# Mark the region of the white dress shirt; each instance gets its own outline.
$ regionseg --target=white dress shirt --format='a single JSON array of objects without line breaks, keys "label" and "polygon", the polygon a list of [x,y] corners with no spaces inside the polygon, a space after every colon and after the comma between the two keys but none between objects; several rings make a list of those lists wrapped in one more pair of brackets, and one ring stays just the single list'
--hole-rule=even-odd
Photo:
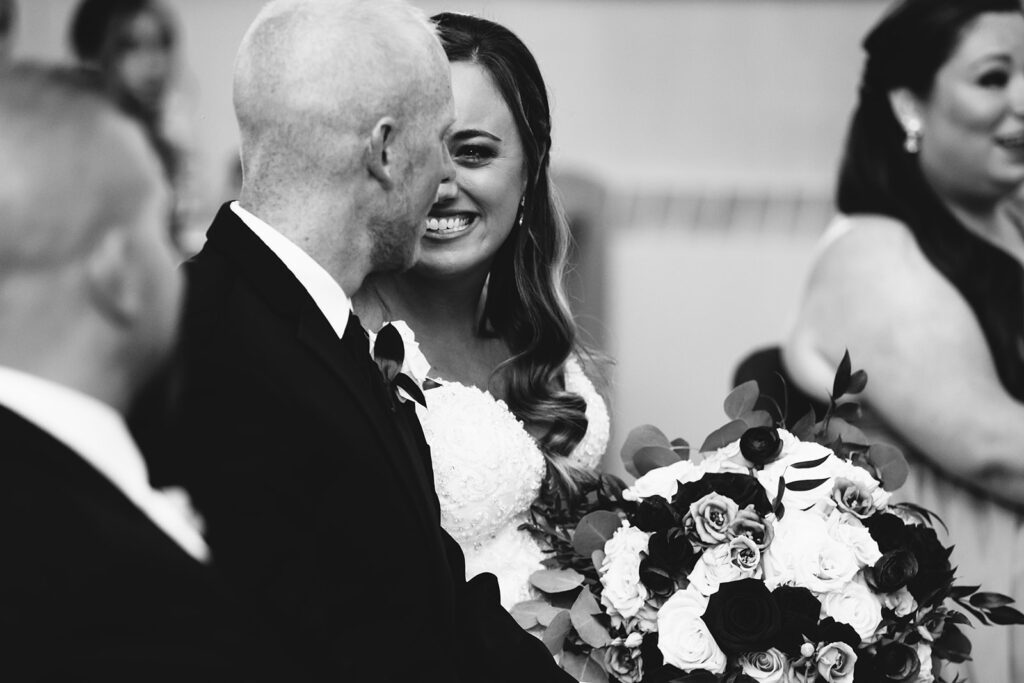
[{"label": "white dress shirt", "polygon": [[279,259],[293,274],[308,293],[330,324],[339,338],[343,336],[352,307],[350,300],[336,280],[319,264],[298,246],[275,229],[234,201],[230,205],[231,209],[246,225]]},{"label": "white dress shirt", "polygon": [[66,386],[4,366],[0,366],[0,403],[34,424],[67,446],[113,484],[160,529],[190,555],[201,562],[209,561],[210,551],[199,531],[195,527],[195,518],[180,495],[153,489],[149,482],[146,464],[121,415],[110,406],[88,395]]}]

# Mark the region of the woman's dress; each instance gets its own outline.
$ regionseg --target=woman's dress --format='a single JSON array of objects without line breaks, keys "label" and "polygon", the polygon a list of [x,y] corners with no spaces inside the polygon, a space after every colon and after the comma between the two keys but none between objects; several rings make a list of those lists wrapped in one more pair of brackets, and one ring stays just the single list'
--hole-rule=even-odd
[{"label": "woman's dress", "polygon": [[[503,606],[507,608],[536,596],[529,583],[529,575],[542,567],[543,551],[531,535],[518,527],[528,520],[529,508],[538,495],[545,473],[545,459],[534,440],[503,401],[476,387],[440,380],[440,386],[430,389],[426,394],[428,408],[418,409],[425,436],[431,448],[435,483],[440,503],[442,525],[460,545],[465,554],[467,579],[487,571],[497,576]],[[606,405],[575,359],[570,359],[565,370],[565,389],[581,396],[587,403],[588,427],[585,436],[569,457],[578,467],[595,468],[609,443],[609,418]]]},{"label": "woman's dress", "polygon": [[[946,536],[941,524],[936,529],[945,545],[955,545],[951,558],[960,585],[981,585],[982,590],[1005,594],[1024,604],[1024,510],[1012,508],[994,500],[979,489],[957,480],[937,469],[924,453],[918,453],[897,435],[898,425],[887,426],[867,405],[863,419],[859,424],[871,437],[899,445],[909,459],[910,474],[906,484],[894,494],[893,501],[916,503],[939,515],[950,532]],[[952,680],[956,671],[973,683],[999,683],[1024,682],[1024,626],[990,627],[979,625],[965,630],[972,643],[972,661],[946,670],[946,680]],[[988,325],[982,325],[1001,376],[1020,376],[1019,367],[1024,364],[1024,331],[1004,328],[994,332],[990,320]],[[992,343],[991,334],[1017,334],[1020,340],[1016,354],[998,351],[1000,346]],[[854,229],[855,220],[839,217],[830,227],[822,241],[827,244],[849,229]],[[1006,387],[1019,401],[1024,395],[1024,386]],[[982,317],[971,297],[964,297],[978,318]],[[1024,288],[1024,268],[1018,267],[1020,287]],[[950,279],[942,266],[929,259],[946,279]],[[970,405],[961,405],[955,410],[972,410]],[[1006,321],[1007,328],[1014,325]]]}]

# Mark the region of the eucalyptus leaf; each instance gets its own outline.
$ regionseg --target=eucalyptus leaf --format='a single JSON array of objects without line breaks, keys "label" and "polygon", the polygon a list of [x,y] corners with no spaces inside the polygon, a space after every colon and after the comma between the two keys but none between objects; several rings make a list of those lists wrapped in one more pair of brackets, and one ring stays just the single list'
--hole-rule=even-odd
[{"label": "eucalyptus leaf", "polygon": [[621,455],[623,462],[632,463],[637,452],[644,447],[655,446],[671,449],[672,444],[662,431],[653,425],[645,424],[631,430],[622,446]]},{"label": "eucalyptus leaf", "polygon": [[747,429],[746,423],[741,420],[732,420],[731,422],[716,430],[709,435],[700,448],[700,452],[705,452],[717,450],[739,439]]},{"label": "eucalyptus leaf", "polygon": [[566,636],[570,633],[572,626],[569,610],[561,610],[550,622],[543,632],[542,640],[552,655],[556,655],[562,652]]},{"label": "eucalyptus leaf", "polygon": [[863,370],[858,370],[851,375],[850,381],[846,393],[852,395],[861,393],[865,389],[868,379],[867,373]]},{"label": "eucalyptus leaf", "polygon": [[565,650],[561,659],[561,667],[576,680],[587,683],[609,683],[608,675],[598,661],[597,657],[601,656],[601,652],[593,653],[588,655]]},{"label": "eucalyptus leaf", "polygon": [[835,416],[847,421],[855,421],[860,420],[862,416],[862,412],[860,404],[854,401],[849,401],[838,405],[834,412]]},{"label": "eucalyptus leaf", "polygon": [[590,591],[585,589],[581,591],[570,611],[571,622],[582,640],[592,647],[598,648],[606,646],[611,643],[612,638],[608,631],[594,616],[603,612]]},{"label": "eucalyptus leaf", "polygon": [[673,449],[660,446],[647,446],[640,449],[635,453],[633,461],[638,476],[642,476],[648,472],[655,469],[674,464],[680,461],[680,457]]},{"label": "eucalyptus leaf", "polygon": [[903,453],[897,447],[881,442],[870,445],[867,455],[867,460],[873,469],[884,490],[893,491],[901,487],[906,481],[909,474],[909,466]]},{"label": "eucalyptus leaf", "polygon": [[774,425],[774,420],[769,412],[762,410],[753,410],[743,414],[738,418],[746,424],[748,428],[759,427],[770,427]]},{"label": "eucalyptus leaf", "polygon": [[596,550],[603,550],[605,544],[622,525],[622,519],[614,512],[606,510],[598,510],[585,515],[578,523],[572,538],[572,544],[575,552],[584,557],[590,557]]},{"label": "eucalyptus leaf", "polygon": [[845,443],[852,444],[865,444],[869,443],[869,439],[861,430],[839,417],[834,417],[828,421],[828,427],[825,433],[826,440],[829,442],[836,440],[840,440]]},{"label": "eucalyptus leaf", "polygon": [[529,580],[534,587],[546,593],[560,593],[575,589],[584,583],[584,577],[573,569],[546,569],[537,571],[530,575]]},{"label": "eucalyptus leaf", "polygon": [[759,388],[756,380],[750,380],[741,384],[732,390],[726,398],[724,402],[724,407],[726,415],[731,419],[737,419],[744,414],[752,411],[760,394]]},{"label": "eucalyptus leaf", "polygon": [[796,437],[802,441],[810,441],[816,424],[816,416],[812,408],[795,423],[790,431]]},{"label": "eucalyptus leaf", "polygon": [[685,439],[680,438],[676,438],[671,441],[672,450],[678,455],[681,460],[685,460],[689,459],[690,452],[691,448],[689,444]]}]

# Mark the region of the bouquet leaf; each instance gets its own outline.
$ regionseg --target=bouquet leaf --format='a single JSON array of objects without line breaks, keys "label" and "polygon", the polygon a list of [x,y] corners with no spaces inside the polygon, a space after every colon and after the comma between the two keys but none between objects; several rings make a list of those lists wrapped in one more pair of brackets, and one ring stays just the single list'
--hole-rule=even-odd
[{"label": "bouquet leaf", "polygon": [[748,428],[747,424],[741,420],[736,419],[716,430],[709,435],[700,448],[700,452],[715,451],[739,439]]},{"label": "bouquet leaf", "polygon": [[831,395],[833,400],[836,400],[843,395],[849,390],[851,379],[851,360],[847,349],[840,363],[835,376]]},{"label": "bouquet leaf", "polygon": [[560,610],[558,613],[550,622],[543,633],[542,640],[552,655],[556,655],[562,652],[566,636],[570,633],[572,627],[569,610]]},{"label": "bouquet leaf", "polygon": [[794,491],[808,491],[818,487],[830,481],[826,478],[824,479],[819,479],[803,480],[787,482],[785,485],[786,489]]},{"label": "bouquet leaf", "polygon": [[971,605],[983,609],[990,610],[997,607],[1008,605],[1014,602],[1012,598],[998,593],[990,592],[980,592],[971,596],[970,601]]},{"label": "bouquet leaf", "polygon": [[597,659],[601,654],[596,650],[589,655],[568,651],[564,652],[561,661],[563,669],[578,681],[585,681],[589,683],[608,683],[609,679],[608,675]]},{"label": "bouquet leaf", "polygon": [[534,572],[529,578],[531,585],[545,593],[560,593],[575,589],[584,584],[584,576],[573,569],[545,569]]},{"label": "bouquet leaf", "polygon": [[590,557],[596,551],[603,551],[605,544],[622,524],[622,519],[614,512],[606,510],[599,510],[588,514],[581,519],[577,526],[572,538],[572,546],[576,553],[584,557]]},{"label": "bouquet leaf", "polygon": [[669,447],[657,446],[646,446],[639,449],[635,454],[633,459],[633,463],[638,475],[641,476],[652,470],[679,462],[681,458],[678,453]]},{"label": "bouquet leaf", "polygon": [[867,459],[876,477],[886,491],[895,491],[903,485],[909,475],[909,466],[903,453],[896,447],[888,444],[879,442],[871,445],[867,453]]},{"label": "bouquet leaf", "polygon": [[583,641],[592,647],[596,648],[605,647],[611,643],[612,638],[608,631],[598,620],[594,615],[601,615],[602,611],[590,590],[582,590],[577,598],[570,611],[570,618],[573,626]]},{"label": "bouquet leaf", "polygon": [[726,415],[731,419],[739,419],[740,417],[753,410],[760,393],[758,385],[754,379],[741,384],[732,390],[726,398],[724,402],[724,407]]},{"label": "bouquet leaf", "polygon": [[830,456],[826,455],[819,459],[807,461],[803,461],[789,465],[790,468],[803,469],[812,469],[826,462]]},{"label": "bouquet leaf", "polygon": [[555,616],[563,610],[553,606],[544,600],[532,600],[516,604],[511,610],[512,616],[523,629],[527,630],[538,625],[547,627]]},{"label": "bouquet leaf", "polygon": [[627,463],[633,462],[636,453],[643,448],[654,446],[671,449],[672,445],[667,436],[658,428],[649,424],[645,424],[631,430],[622,446],[621,453],[622,460]]},{"label": "bouquet leaf", "polygon": [[1018,610],[1009,606],[1000,606],[988,610],[987,613],[990,620],[995,624],[1001,625],[1024,624],[1024,615]]}]

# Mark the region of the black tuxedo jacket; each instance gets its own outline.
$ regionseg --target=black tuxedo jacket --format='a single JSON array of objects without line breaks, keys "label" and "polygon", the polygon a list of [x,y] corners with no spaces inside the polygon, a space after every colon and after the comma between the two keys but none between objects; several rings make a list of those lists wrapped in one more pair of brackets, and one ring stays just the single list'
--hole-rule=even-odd
[{"label": "black tuxedo jacket", "polygon": [[568,681],[540,642],[522,631],[499,605],[495,578],[488,574],[466,583],[462,550],[440,527],[429,452],[410,405],[391,407],[380,375],[352,318],[342,342],[292,273],[225,204],[211,226],[204,249],[186,264],[189,287],[181,342],[181,393],[172,429],[177,435],[177,471],[168,475],[186,486],[207,522],[207,537],[219,564],[264,615],[279,627],[279,636],[308,680]]},{"label": "black tuxedo jacket", "polygon": [[214,569],[193,559],[126,498],[119,489],[63,443],[4,407],[0,411],[0,681],[233,681],[276,680],[270,652],[241,605],[230,600]]}]

